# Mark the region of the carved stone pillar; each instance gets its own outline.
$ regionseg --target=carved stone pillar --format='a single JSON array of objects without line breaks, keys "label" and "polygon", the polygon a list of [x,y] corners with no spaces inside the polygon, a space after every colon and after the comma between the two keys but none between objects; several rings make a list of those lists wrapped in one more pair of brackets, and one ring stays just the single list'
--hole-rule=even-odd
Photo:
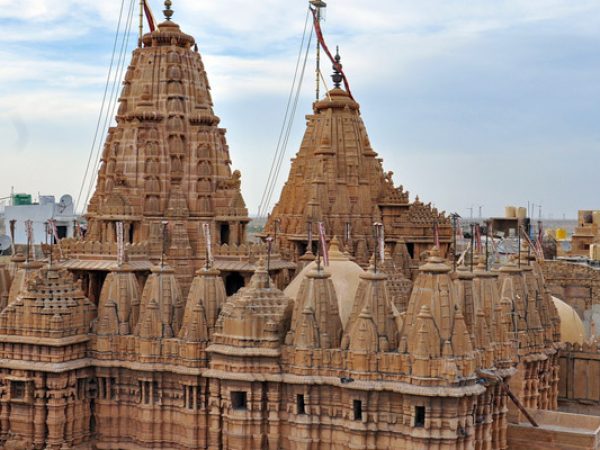
[{"label": "carved stone pillar", "polygon": [[209,386],[208,413],[208,426],[206,432],[207,434],[208,450],[221,450],[222,446],[223,420],[222,413],[221,384],[219,380],[215,379],[209,379]]},{"label": "carved stone pillar", "polygon": [[46,407],[46,390],[45,381],[42,376],[37,376],[34,381],[34,423],[33,444],[35,450],[41,450],[45,448],[46,436],[46,422],[47,418]]}]

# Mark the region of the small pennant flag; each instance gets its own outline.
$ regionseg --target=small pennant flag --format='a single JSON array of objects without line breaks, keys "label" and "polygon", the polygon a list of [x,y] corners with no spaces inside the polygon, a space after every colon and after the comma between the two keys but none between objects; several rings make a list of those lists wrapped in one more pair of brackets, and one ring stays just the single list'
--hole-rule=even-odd
[{"label": "small pennant flag", "polygon": [[156,21],[152,11],[149,5],[147,0],[143,0],[144,13],[148,22],[149,26],[151,32],[154,32],[156,28]]},{"label": "small pennant flag", "polygon": [[116,222],[117,247],[117,263],[119,266],[123,265],[125,257],[124,240],[124,226],[123,222],[118,221],[120,222]]},{"label": "small pennant flag", "polygon": [[53,240],[54,243],[58,245],[61,259],[65,258],[64,257],[63,253],[62,248],[60,245],[60,239],[58,234],[57,223],[55,219],[50,219],[49,222],[50,230]]},{"label": "small pennant flag", "polygon": [[322,250],[323,260],[325,266],[329,266],[329,257],[327,244],[324,224],[321,222],[318,223],[319,235]]},{"label": "small pennant flag", "polygon": [[203,223],[202,225],[204,237],[205,237],[205,241],[207,257],[207,262],[212,264],[213,260],[212,249],[212,243],[210,227],[209,223]]},{"label": "small pennant flag", "polygon": [[375,230],[377,242],[378,256],[381,262],[384,262],[385,258],[385,243],[384,228],[382,223],[374,223]]},{"label": "small pennant flag", "polygon": [[27,237],[28,250],[27,259],[29,259],[29,248],[31,248],[33,258],[35,259],[35,251],[33,247],[34,238],[33,227],[33,221],[29,220],[26,220],[24,224],[25,224],[26,237]]},{"label": "small pennant flag", "polygon": [[58,244],[59,240],[60,240],[58,234],[57,226],[56,221],[55,219],[50,219],[49,222],[50,227],[50,231],[54,241],[52,241],[56,244]]}]

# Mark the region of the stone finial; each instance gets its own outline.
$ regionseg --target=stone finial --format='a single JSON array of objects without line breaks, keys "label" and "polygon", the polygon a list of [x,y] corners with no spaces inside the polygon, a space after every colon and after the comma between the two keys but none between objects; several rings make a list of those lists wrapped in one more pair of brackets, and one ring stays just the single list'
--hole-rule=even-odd
[{"label": "stone finial", "polygon": [[172,2],[171,0],[165,0],[164,4],[165,6],[165,10],[163,10],[163,12],[167,21],[170,21],[175,11],[171,10]]},{"label": "stone finial", "polygon": [[340,62],[341,61],[341,57],[339,53],[339,46],[337,46],[336,49],[335,62],[333,66],[334,74],[333,72],[332,78],[334,85],[335,89],[340,89],[343,78],[342,70],[343,66]]}]

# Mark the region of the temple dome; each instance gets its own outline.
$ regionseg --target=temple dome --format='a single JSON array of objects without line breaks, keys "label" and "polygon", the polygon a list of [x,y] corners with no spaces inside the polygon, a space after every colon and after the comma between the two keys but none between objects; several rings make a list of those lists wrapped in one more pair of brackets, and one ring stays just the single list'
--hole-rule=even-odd
[{"label": "temple dome", "polygon": [[[334,238],[331,243],[329,253],[329,265],[325,269],[326,273],[330,274],[337,296],[341,321],[344,328],[349,320],[360,281],[360,276],[366,272],[346,255],[340,251],[337,239]],[[290,298],[296,299],[303,281],[309,273],[317,269],[317,262],[311,262],[299,273],[284,291],[285,295]]]},{"label": "temple dome", "polygon": [[585,329],[582,320],[573,308],[559,298],[553,296],[552,299],[560,318],[560,327],[561,341],[567,343],[576,343],[582,345],[585,339]]}]

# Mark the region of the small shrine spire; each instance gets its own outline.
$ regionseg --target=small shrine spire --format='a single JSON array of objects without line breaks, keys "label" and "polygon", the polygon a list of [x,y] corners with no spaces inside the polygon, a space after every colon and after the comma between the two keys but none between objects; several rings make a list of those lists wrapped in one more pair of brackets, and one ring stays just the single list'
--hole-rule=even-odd
[{"label": "small shrine spire", "polygon": [[171,0],[165,0],[164,4],[165,6],[165,10],[163,10],[163,12],[167,21],[171,21],[172,15],[173,17],[174,12],[175,11],[171,10],[172,2]]},{"label": "small shrine spire", "polygon": [[334,73],[333,73],[332,77],[331,77],[334,83],[334,87],[337,89],[341,88],[341,84],[343,80],[343,75],[341,71],[343,66],[341,65],[340,60],[341,62],[341,57],[339,53],[339,46],[336,47],[335,63],[333,66]]}]

